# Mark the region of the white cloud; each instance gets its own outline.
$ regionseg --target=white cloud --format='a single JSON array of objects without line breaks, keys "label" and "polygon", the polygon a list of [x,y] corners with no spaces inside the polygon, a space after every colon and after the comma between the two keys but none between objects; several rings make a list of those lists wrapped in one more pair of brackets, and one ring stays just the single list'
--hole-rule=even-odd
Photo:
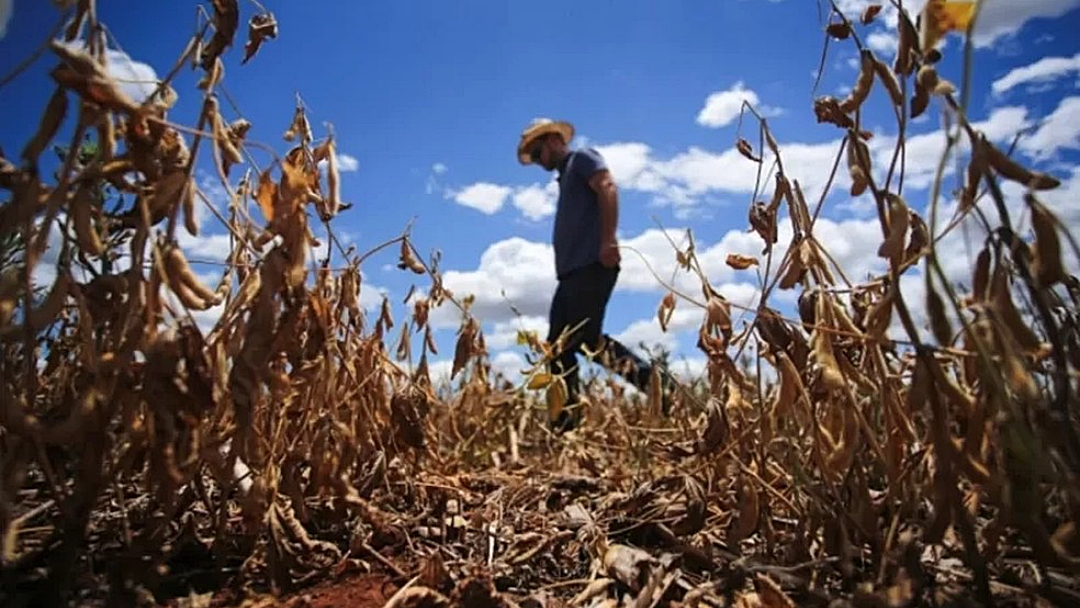
[{"label": "white cloud", "polygon": [[490,362],[492,370],[495,374],[501,375],[507,380],[512,383],[516,383],[520,382],[522,378],[521,371],[529,367],[523,356],[520,353],[512,351],[504,351],[502,352],[497,352],[491,357]]},{"label": "white cloud", "polygon": [[[472,294],[476,297],[471,310],[482,323],[496,323],[513,319],[513,306],[524,316],[547,316],[549,302],[555,288],[554,259],[552,247],[548,244],[529,241],[518,236],[492,243],[482,254],[477,268],[473,270],[444,270],[443,275],[444,285],[460,299]],[[432,325],[442,328],[456,328],[460,322],[460,315],[454,307],[447,305],[434,309],[431,315]]]},{"label": "white cloud", "polygon": [[898,45],[898,39],[897,34],[893,31],[878,30],[870,33],[867,37],[867,46],[880,55],[886,57],[891,57],[894,55]]},{"label": "white cloud", "polygon": [[1071,57],[1045,57],[1034,63],[1014,69],[992,83],[992,90],[997,95],[1001,95],[1017,86],[1028,83],[1047,83],[1066,76],[1073,72],[1080,72],[1080,52]]},{"label": "white cloud", "polygon": [[[990,47],[1002,38],[1016,34],[1028,21],[1039,18],[1057,18],[1080,6],[1080,0],[1026,0],[1020,1],[998,0],[988,0],[983,3],[973,34],[973,42],[977,49]],[[868,4],[881,4],[883,8],[876,21],[880,28],[895,33],[898,20],[897,12],[892,3],[878,0],[837,0],[837,5],[848,18],[856,19]],[[926,4],[926,0],[905,0],[904,7],[913,22]]]},{"label": "white cloud", "polygon": [[494,323],[490,331],[485,331],[485,341],[490,350],[503,350],[516,345],[517,331],[535,332],[542,340],[546,337],[548,330],[548,320],[546,316],[536,315],[529,315],[515,318],[511,320],[501,321]]},{"label": "white cloud", "polygon": [[512,196],[512,203],[527,219],[535,221],[543,219],[554,214],[558,196],[558,182],[550,181],[546,186],[535,184],[525,187],[516,188]]},{"label": "white cloud", "polygon": [[[475,209],[489,215],[499,212],[508,200],[529,220],[536,221],[546,218],[554,214],[558,195],[558,184],[553,180],[544,185],[536,183],[526,186],[513,187],[485,182],[478,182],[457,191],[450,190],[446,196],[461,205]],[[432,185],[429,180],[429,193]]]},{"label": "white cloud", "polygon": [[478,182],[450,194],[454,201],[461,205],[475,209],[490,216],[499,211],[512,192],[510,187],[484,182]]},{"label": "white cloud", "polygon": [[147,64],[133,59],[125,53],[119,50],[109,49],[106,53],[106,71],[111,77],[119,82],[121,90],[136,102],[141,103],[153,93],[158,83],[158,77],[154,68]]},{"label": "white cloud", "polygon": [[1059,17],[1080,6],[1080,0],[1029,0],[1022,2],[1013,2],[998,0],[984,2],[975,28],[973,40],[976,47],[984,48],[990,46],[1000,38],[1015,34],[1028,21],[1038,18],[1050,19]]},{"label": "white cloud", "polygon": [[[945,132],[939,129],[908,137],[905,142],[905,188],[926,189],[933,180],[946,145]],[[995,108],[986,120],[972,124],[975,129],[984,133],[989,140],[999,143],[1009,141],[1031,125],[1026,108],[1016,106]],[[880,136],[874,138],[869,144],[874,163],[874,172],[878,179],[883,180],[888,170],[896,140],[895,136]],[[962,138],[953,152],[967,152],[970,148],[966,138]],[[944,170],[947,177],[955,172],[955,163],[949,162]],[[851,183],[844,170],[843,188]]]},{"label": "white cloud", "polygon": [[339,172],[354,172],[358,170],[359,164],[357,159],[353,156],[342,153],[336,154],[337,158]]},{"label": "white cloud", "polygon": [[705,127],[716,128],[725,126],[735,121],[740,115],[744,102],[752,106],[762,115],[778,113],[776,109],[760,105],[759,96],[752,90],[748,89],[742,81],[738,81],[730,89],[711,93],[706,99],[703,107],[699,112],[696,119],[697,123]]},{"label": "white cloud", "polygon": [[432,167],[432,172],[437,175],[443,174],[447,172],[448,168],[446,165],[440,162],[436,162]]},{"label": "white cloud", "polygon": [[1080,95],[1061,100],[1057,108],[1040,125],[1037,131],[1030,137],[1021,140],[1019,146],[1035,160],[1044,160],[1053,156],[1060,149],[1080,149]]}]

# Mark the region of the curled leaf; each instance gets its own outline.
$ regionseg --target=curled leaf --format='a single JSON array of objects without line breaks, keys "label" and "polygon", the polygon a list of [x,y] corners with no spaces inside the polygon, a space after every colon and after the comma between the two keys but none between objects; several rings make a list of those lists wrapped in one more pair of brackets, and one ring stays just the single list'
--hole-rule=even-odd
[{"label": "curled leaf", "polygon": [[273,14],[269,12],[254,15],[249,21],[248,39],[245,45],[245,54],[240,64],[246,64],[250,59],[256,55],[263,42],[268,39],[273,39],[277,37],[278,33],[278,25]]},{"label": "curled leaf", "polygon": [[831,22],[826,28],[826,33],[833,38],[840,40],[844,40],[850,37],[851,33],[851,29],[849,23],[845,21]]},{"label": "curled leaf", "polygon": [[738,270],[744,270],[749,268],[752,266],[756,266],[760,263],[756,257],[735,253],[727,254],[726,261],[727,265],[732,268]]},{"label": "curled leaf", "polygon": [[662,300],[657,312],[659,322],[663,331],[666,332],[676,306],[676,301],[673,293],[669,291]]},{"label": "curled leaf", "polygon": [[214,28],[214,34],[208,44],[202,48],[200,60],[201,66],[207,70],[211,70],[215,62],[232,44],[239,25],[239,12],[237,0],[211,0],[214,10],[213,20]]},{"label": "curled leaf", "polygon": [[258,186],[256,193],[256,200],[267,222],[272,222],[274,218],[274,213],[278,191],[278,184],[272,179],[269,167],[260,174]]},{"label": "curled leaf", "polygon": [[860,16],[860,20],[862,24],[867,25],[872,22],[882,9],[882,5],[878,4],[872,4],[865,7]]},{"label": "curled leaf", "polygon": [[754,162],[760,162],[760,158],[754,156],[751,144],[746,140],[740,137],[737,142],[737,148],[741,155]]},{"label": "curled leaf", "polygon": [[399,259],[397,266],[400,269],[408,269],[417,274],[424,274],[425,270],[424,265],[416,258],[410,245],[407,239],[402,239],[401,244]]}]

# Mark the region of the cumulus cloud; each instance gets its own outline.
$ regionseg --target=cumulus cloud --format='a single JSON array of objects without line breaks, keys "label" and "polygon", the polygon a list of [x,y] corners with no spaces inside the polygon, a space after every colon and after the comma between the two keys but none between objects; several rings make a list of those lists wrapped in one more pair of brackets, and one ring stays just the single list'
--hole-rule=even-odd
[{"label": "cumulus cloud", "polygon": [[340,172],[354,172],[358,170],[359,164],[357,159],[349,154],[339,153],[337,155],[338,167]]},{"label": "cumulus cloud", "polygon": [[[998,1],[984,2],[973,32],[973,42],[976,48],[988,48],[1002,38],[1014,35],[1028,22],[1034,19],[1050,19],[1059,17],[1080,6],[1080,0],[1027,0],[1020,2]],[[856,17],[869,4],[882,4],[883,8],[877,21],[881,30],[895,31],[898,18],[895,7],[891,3],[866,0],[837,0],[837,5],[844,14],[851,18]],[[926,4],[926,0],[905,0],[904,7],[913,21]]]},{"label": "cumulus cloud", "polygon": [[1061,100],[1058,106],[1040,125],[1033,135],[1020,141],[1021,148],[1036,160],[1044,160],[1051,157],[1059,150],[1080,148],[1080,95]]},{"label": "cumulus cloud", "polygon": [[142,102],[153,93],[159,81],[157,74],[153,67],[148,64],[132,59],[129,55],[119,50],[109,49],[106,53],[106,71],[111,77],[119,82],[121,90],[138,103]]},{"label": "cumulus cloud", "polygon": [[536,183],[526,186],[518,186],[514,187],[486,182],[477,182],[459,190],[450,190],[446,196],[459,204],[476,210],[488,215],[492,215],[500,211],[508,201],[526,218],[532,221],[542,220],[554,214],[558,193],[558,184],[554,180],[543,185]]},{"label": "cumulus cloud", "polygon": [[485,182],[478,182],[457,191],[453,191],[448,194],[456,203],[476,210],[488,215],[492,215],[500,210],[512,191],[511,187]]},{"label": "cumulus cloud", "polygon": [[1030,83],[1047,83],[1065,77],[1074,72],[1080,72],[1080,52],[1071,57],[1045,57],[1031,64],[1013,69],[993,82],[991,87],[994,94],[1001,95],[1018,86]]},{"label": "cumulus cloud", "polygon": [[752,90],[745,87],[744,81],[738,81],[729,89],[711,93],[706,99],[704,105],[697,115],[697,123],[703,126],[711,128],[718,128],[733,123],[740,115],[744,102],[752,106],[761,113],[776,114],[778,110],[765,106],[761,106],[759,96]]},{"label": "cumulus cloud", "polygon": [[516,188],[511,199],[514,206],[529,220],[537,221],[548,217],[554,214],[558,196],[558,184],[554,180],[543,186],[535,184],[521,188]]}]

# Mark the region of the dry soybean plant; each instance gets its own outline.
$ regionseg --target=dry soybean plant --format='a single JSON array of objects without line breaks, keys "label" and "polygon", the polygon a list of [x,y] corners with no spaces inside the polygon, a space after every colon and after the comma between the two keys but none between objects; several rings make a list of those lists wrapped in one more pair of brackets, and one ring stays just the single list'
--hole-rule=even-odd
[{"label": "dry soybean plant", "polygon": [[[334,136],[317,139],[300,102],[284,138],[292,147],[261,169],[252,152],[269,147],[246,139],[253,125],[241,116],[229,122],[223,108],[226,59],[242,22],[236,0],[215,0],[172,70],[145,102],[136,103],[104,68],[109,36],[92,0],[63,3],[63,34],[46,42],[54,88],[36,133],[18,158],[0,159],[0,187],[8,194],[0,210],[0,232],[7,254],[0,287],[1,469],[0,498],[5,594],[45,572],[37,600],[53,601],[84,585],[78,574],[94,567],[83,550],[92,541],[95,560],[122,565],[108,573],[111,598],[123,606],[147,589],[161,590],[169,562],[198,546],[214,555],[203,567],[267,574],[274,587],[285,587],[310,579],[341,560],[337,546],[309,538],[297,518],[308,521],[304,498],[333,495],[344,508],[365,510],[372,488],[385,481],[387,462],[397,466],[403,453],[424,452],[424,414],[433,399],[426,358],[436,350],[426,323],[428,307],[456,301],[441,285],[436,258],[423,262],[406,232],[375,250],[400,244],[400,268],[432,279],[430,292],[414,299],[414,316],[401,333],[427,332],[418,368],[406,372],[385,345],[395,324],[387,300],[373,325],[360,306],[362,258],[340,245],[329,224],[347,205],[342,199]],[[199,205],[207,205],[228,232],[230,251],[215,285],[206,285],[179,245],[178,231],[199,234]],[[200,72],[201,111],[195,125],[178,125],[168,118],[178,97],[169,83],[186,66]],[[224,213],[213,207],[194,177],[198,154],[208,155],[229,199]],[[243,64],[278,32],[274,14],[262,9],[250,18]],[[455,374],[484,355],[477,322],[467,316],[454,361]],[[55,281],[44,294],[35,293],[31,282],[48,246],[59,248]],[[53,177],[39,170],[43,154],[63,135],[71,140]],[[311,257],[320,220],[326,229],[325,258]],[[201,330],[193,314],[219,312],[210,330]],[[130,202],[128,208],[107,208],[106,188]]]},{"label": "dry soybean plant", "polygon": [[[299,97],[280,157],[228,98],[224,67],[243,20],[236,0],[213,0],[172,70],[145,102],[134,102],[104,69],[108,35],[91,0],[62,4],[61,36],[44,47],[55,87],[36,133],[17,159],[0,158],[0,256],[0,518],[4,602],[128,605],[169,601],[264,604],[320,582],[383,575],[391,606],[824,606],[833,601],[869,606],[1010,602],[1023,596],[1066,606],[1077,599],[1080,445],[1075,379],[1080,366],[1079,283],[1062,259],[1077,252],[1070,235],[1039,197],[1059,181],[1015,162],[967,121],[966,95],[938,71],[937,36],[958,25],[952,8],[931,0],[918,22],[900,10],[896,61],[890,66],[861,43],[860,30],[879,16],[880,5],[849,16],[832,5],[825,39],[857,46],[861,71],[847,97],[818,96],[812,105],[819,122],[844,134],[833,173],[846,166],[853,196],[869,194],[877,207],[885,274],[853,285],[814,232],[833,177],[813,211],[766,120],[758,116],[759,144],[739,136],[736,149],[773,177],[772,199],[751,202],[747,222],[763,243],[762,259],[732,253],[729,266],[761,270],[760,298],[740,328],[726,299],[712,287],[692,245],[674,252],[681,268],[701,278],[702,298],[672,290],[661,299],[656,319],[665,329],[676,306],[701,306],[698,346],[708,360],[703,386],[682,391],[672,417],[662,417],[656,391],[638,408],[616,382],[592,382],[585,427],[561,438],[545,430],[546,406],[560,403],[560,380],[542,372],[555,346],[522,332],[535,365],[519,387],[493,376],[479,319],[442,284],[437,253],[424,260],[406,231],[362,255],[341,243],[330,226],[350,204],[340,186],[333,130],[318,139]],[[906,132],[913,117],[939,109],[951,119],[950,144],[970,150],[955,218],[938,222],[940,176],[925,219],[902,193]],[[429,282],[425,292],[410,292],[410,316],[395,321],[388,299],[371,321],[360,304],[362,262],[395,247],[399,268]],[[228,232],[230,249],[214,286],[186,258],[177,233],[198,234],[200,205]],[[967,218],[986,228],[967,290],[946,279],[936,245]],[[463,318],[452,354],[453,392],[438,391],[429,378],[428,359],[440,355],[427,319],[439,305],[457,308]],[[879,101],[893,108],[899,132],[889,167],[873,167],[861,111]],[[178,98],[170,84],[181,69],[198,70],[201,113],[193,126],[169,119]],[[241,62],[257,70],[259,46],[277,37],[274,14],[256,4]],[[219,210],[194,177],[198,153],[207,155],[228,200]],[[1035,238],[1019,234],[1000,180],[1018,183]],[[36,292],[32,280],[49,246],[58,251],[55,282]],[[38,170],[53,142],[70,142],[53,177]],[[901,277],[920,271],[926,287],[923,303],[900,289]],[[771,297],[787,290],[798,303],[791,317]],[[786,210],[792,241],[781,248],[778,227]],[[109,208],[106,192],[119,192],[131,205]],[[929,332],[917,323],[915,309],[927,311]]]}]

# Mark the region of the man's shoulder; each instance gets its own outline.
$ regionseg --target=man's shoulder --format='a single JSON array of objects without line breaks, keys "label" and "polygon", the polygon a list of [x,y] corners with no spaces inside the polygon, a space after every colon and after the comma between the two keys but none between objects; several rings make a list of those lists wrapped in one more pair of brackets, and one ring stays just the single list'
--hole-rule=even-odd
[{"label": "man's shoulder", "polygon": [[593,147],[583,147],[576,150],[572,161],[576,168],[587,178],[597,171],[608,169],[606,161],[601,152]]}]

